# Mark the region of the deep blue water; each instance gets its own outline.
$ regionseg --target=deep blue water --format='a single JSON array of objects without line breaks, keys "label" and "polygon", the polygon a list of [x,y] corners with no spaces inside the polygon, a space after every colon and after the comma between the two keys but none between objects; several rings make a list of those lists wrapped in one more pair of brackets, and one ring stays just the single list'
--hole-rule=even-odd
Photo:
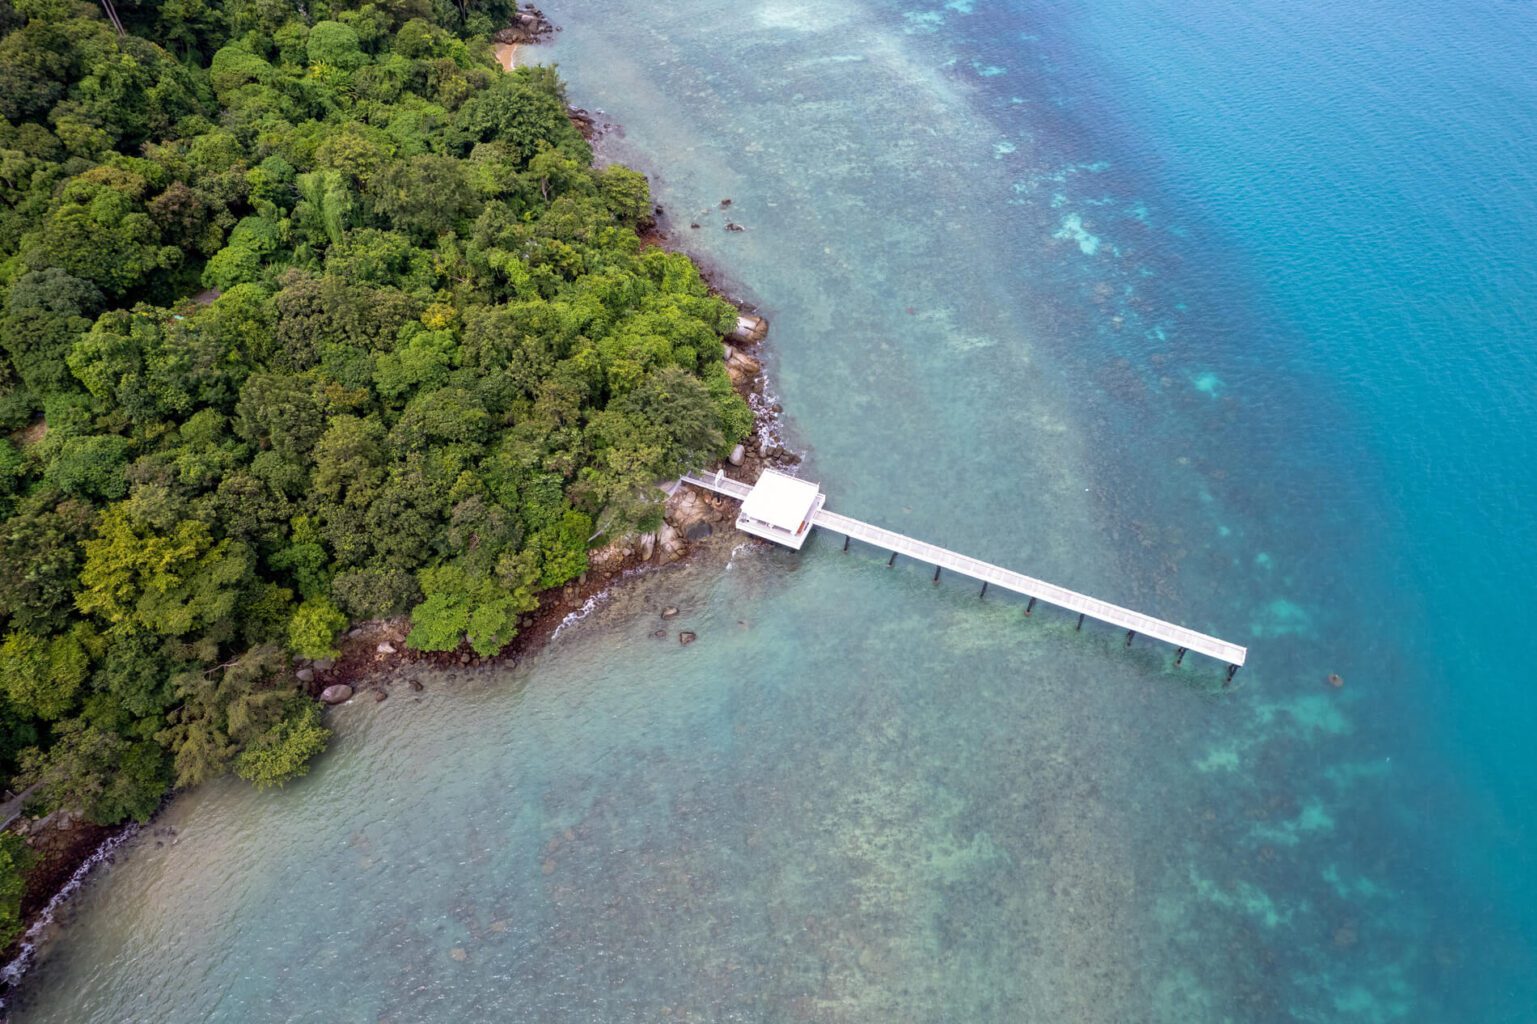
[{"label": "deep blue water", "polygon": [[[1359,832],[1398,854],[1397,895],[1423,916],[1428,956],[1414,970],[1417,987],[1440,987],[1456,1019],[1531,1020],[1537,1009],[1537,767],[1531,746],[1537,726],[1537,516],[1537,60],[1537,9],[1526,3],[1216,3],[1109,0],[1093,3],[951,5],[938,31],[963,33],[977,59],[970,68],[1005,126],[1015,106],[1030,131],[1019,175],[1028,182],[1044,168],[1095,167],[1053,184],[1101,245],[1117,247],[1110,273],[1144,295],[1164,331],[1123,330],[1077,352],[1085,369],[1116,356],[1151,378],[1161,355],[1187,367],[1207,365],[1220,381],[1208,406],[1171,408],[1163,437],[1204,429],[1206,460],[1229,468],[1223,496],[1291,569],[1320,621],[1317,654],[1367,693],[1356,738],[1395,761],[1395,781]],[[1461,949],[1458,970],[1436,978],[1436,940]]]},{"label": "deep blue water", "polygon": [[[1537,1004],[1537,670],[1533,444],[1537,422],[1537,10],[1523,3],[999,2],[592,0],[549,10],[566,28],[553,48],[576,101],[622,124],[601,150],[647,169],[677,237],[761,302],[775,324],[764,354],[795,442],[835,508],[1248,644],[1249,664],[1225,690],[1218,669],[1159,650],[1017,605],[815,537],[798,556],[723,540],[693,566],[640,580],[516,669],[428,676],[426,694],[338,708],[335,746],[310,777],[275,797],[220,783],[172,805],[177,844],[146,835],[93,884],[19,996],[18,1020],[1076,1021],[1530,1022]],[[700,640],[686,648],[652,638],[666,604]]]}]

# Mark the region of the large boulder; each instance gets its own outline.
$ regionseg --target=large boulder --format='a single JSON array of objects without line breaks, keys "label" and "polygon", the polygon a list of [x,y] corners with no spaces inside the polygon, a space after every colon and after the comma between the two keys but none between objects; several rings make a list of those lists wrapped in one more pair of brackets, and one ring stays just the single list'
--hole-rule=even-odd
[{"label": "large boulder", "polygon": [[754,344],[762,340],[766,336],[768,329],[768,323],[764,318],[751,314],[742,314],[738,317],[736,326],[730,336],[732,340],[742,344]]},{"label": "large boulder", "polygon": [[680,533],[669,523],[664,522],[658,532],[658,561],[664,563],[672,561],[680,557],[686,546]]},{"label": "large boulder", "polygon": [[351,699],[354,693],[352,686],[344,683],[338,683],[327,686],[322,692],[320,698],[325,704],[332,705],[343,703]]},{"label": "large boulder", "polygon": [[685,531],[696,523],[716,518],[716,510],[706,497],[696,488],[689,486],[679,489],[667,503],[666,514],[666,521],[679,531]]},{"label": "large boulder", "polygon": [[726,368],[730,379],[734,385],[741,385],[750,381],[761,371],[761,362],[731,346],[727,346]]}]

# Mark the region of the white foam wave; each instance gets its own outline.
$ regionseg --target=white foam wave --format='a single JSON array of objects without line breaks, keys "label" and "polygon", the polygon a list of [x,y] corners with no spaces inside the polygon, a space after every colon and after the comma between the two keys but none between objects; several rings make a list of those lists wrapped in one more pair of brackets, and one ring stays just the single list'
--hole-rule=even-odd
[{"label": "white foam wave", "polygon": [[[57,912],[84,884],[87,878],[96,867],[111,860],[118,849],[140,832],[140,826],[131,824],[121,832],[105,841],[77,868],[68,881],[52,898],[23,937],[18,955],[0,970],[0,982],[12,989],[20,981],[34,961],[38,945],[54,922]],[[0,1009],[4,1009],[4,1002],[0,1000]]]}]

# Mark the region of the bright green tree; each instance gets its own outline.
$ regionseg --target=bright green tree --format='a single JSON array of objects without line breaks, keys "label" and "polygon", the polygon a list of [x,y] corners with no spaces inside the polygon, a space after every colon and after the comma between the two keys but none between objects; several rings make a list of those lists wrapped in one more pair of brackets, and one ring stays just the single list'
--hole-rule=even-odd
[{"label": "bright green tree", "polygon": [[302,657],[313,659],[333,657],[338,653],[334,645],[335,636],[348,624],[347,617],[328,598],[318,597],[303,602],[295,611],[290,621],[288,638],[290,649]]},{"label": "bright green tree", "polygon": [[96,538],[85,542],[85,560],[77,604],[82,612],[99,615],[109,623],[134,625],[164,636],[180,636],[229,624],[235,613],[240,598],[250,580],[254,562],[249,548],[239,541],[215,540],[205,522],[185,519],[165,534],[138,526],[131,518],[123,502],[101,513]]},{"label": "bright green tree", "polygon": [[286,714],[273,726],[245,748],[235,761],[235,773],[259,789],[281,786],[306,774],[313,758],[324,750],[331,733],[321,722],[319,706],[311,701],[299,699],[289,702]]}]

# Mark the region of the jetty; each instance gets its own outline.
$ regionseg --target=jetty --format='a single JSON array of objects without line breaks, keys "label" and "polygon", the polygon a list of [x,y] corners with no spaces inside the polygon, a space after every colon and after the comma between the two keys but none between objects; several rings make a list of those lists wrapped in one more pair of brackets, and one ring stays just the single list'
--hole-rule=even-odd
[{"label": "jetty", "polygon": [[1194,652],[1226,664],[1228,682],[1247,659],[1245,647],[938,546],[831,511],[818,484],[768,469],[752,485],[726,477],[723,472],[683,475],[681,482],[743,502],[736,526],[743,531],[799,551],[813,528],[820,527],[842,536],[844,552],[854,539],[889,552],[888,567],[901,555],[934,567],[934,583],[945,569],[982,583],[981,597],[991,586],[1027,597],[1025,615],[1032,614],[1038,601],[1078,615],[1076,629],[1081,630],[1086,620],[1094,620],[1125,631],[1125,645],[1129,647],[1138,635],[1167,643],[1176,649],[1174,664],[1179,666],[1187,652]]}]

